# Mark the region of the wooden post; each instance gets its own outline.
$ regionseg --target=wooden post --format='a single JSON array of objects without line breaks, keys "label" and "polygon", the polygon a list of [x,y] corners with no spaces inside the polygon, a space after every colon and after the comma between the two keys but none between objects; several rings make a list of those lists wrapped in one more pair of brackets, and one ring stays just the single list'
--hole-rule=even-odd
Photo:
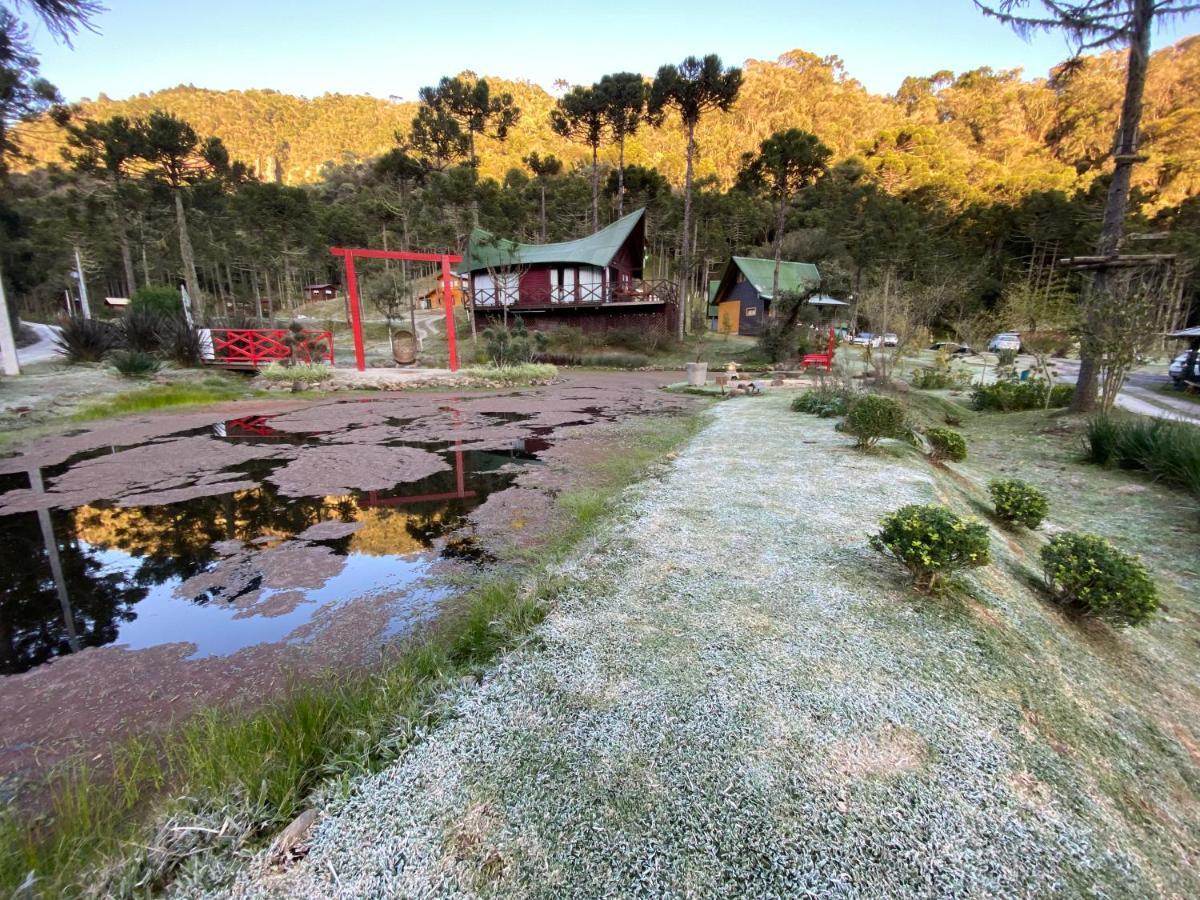
[{"label": "wooden post", "polygon": [[447,337],[449,356],[449,367],[452,372],[458,371],[458,362],[456,342],[455,317],[450,269],[450,262],[448,256],[442,256],[441,261],[441,274],[443,285],[443,300],[446,316]]},{"label": "wooden post", "polygon": [[82,315],[85,320],[91,318],[90,304],[88,298],[86,282],[84,272],[82,266],[79,248],[76,246],[74,250],[77,277],[79,285],[79,295]]},{"label": "wooden post", "polygon": [[15,376],[21,373],[12,323],[7,304],[4,289],[2,272],[0,272],[0,360],[5,375]]},{"label": "wooden post", "polygon": [[353,255],[348,253],[345,257],[347,284],[352,328],[355,346],[356,367],[358,371],[365,371],[365,353],[359,296]]}]

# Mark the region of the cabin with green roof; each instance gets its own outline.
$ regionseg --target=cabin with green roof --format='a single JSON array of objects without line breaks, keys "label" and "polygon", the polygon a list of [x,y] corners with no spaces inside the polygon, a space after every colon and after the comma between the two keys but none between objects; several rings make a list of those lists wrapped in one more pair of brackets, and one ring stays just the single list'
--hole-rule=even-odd
[{"label": "cabin with green roof", "polygon": [[667,282],[649,282],[642,280],[645,249],[645,212],[640,208],[588,236],[571,241],[543,244],[525,244],[498,237],[478,227],[472,232],[466,252],[456,271],[465,277],[477,319],[489,321],[504,313],[519,314],[530,329],[545,329],[568,324],[592,333],[614,327],[669,330],[674,320],[674,289]]},{"label": "cabin with green roof", "polygon": [[[761,333],[763,321],[770,315],[775,265],[775,260],[734,256],[730,260],[710,297],[710,305],[716,307],[716,330],[721,333],[756,336]],[[779,285],[781,294],[786,293],[812,295],[820,288],[821,279],[815,264],[783,260],[780,264]]]}]

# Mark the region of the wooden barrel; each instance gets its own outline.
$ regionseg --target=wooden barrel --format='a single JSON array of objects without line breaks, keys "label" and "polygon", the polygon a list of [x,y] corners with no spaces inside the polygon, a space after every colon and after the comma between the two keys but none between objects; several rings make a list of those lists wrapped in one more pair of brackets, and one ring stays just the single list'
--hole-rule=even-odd
[{"label": "wooden barrel", "polygon": [[407,330],[397,330],[392,333],[392,348],[394,361],[400,365],[412,365],[416,362],[417,354],[417,344],[415,336]]}]

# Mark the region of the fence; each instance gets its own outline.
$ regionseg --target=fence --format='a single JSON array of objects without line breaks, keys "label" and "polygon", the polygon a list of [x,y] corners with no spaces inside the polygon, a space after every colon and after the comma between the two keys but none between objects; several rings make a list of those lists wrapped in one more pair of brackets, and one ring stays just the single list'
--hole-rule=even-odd
[{"label": "fence", "polygon": [[[324,361],[333,366],[334,360],[332,333],[328,331],[301,331],[302,340],[294,349],[285,341],[292,333],[287,329],[250,329],[214,328],[206,329],[211,337],[211,356],[205,353],[205,361],[212,365],[230,368],[254,368],[274,362],[295,358],[302,362]],[[202,329],[202,347],[205,343]]]}]

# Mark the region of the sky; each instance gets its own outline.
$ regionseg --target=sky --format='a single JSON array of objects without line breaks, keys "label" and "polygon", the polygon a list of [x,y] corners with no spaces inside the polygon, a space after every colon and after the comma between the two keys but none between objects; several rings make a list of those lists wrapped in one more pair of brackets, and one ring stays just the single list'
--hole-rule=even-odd
[{"label": "sky", "polygon": [[[714,52],[728,65],[775,57],[794,48],[842,58],[849,74],[877,93],[893,93],[906,75],[927,75],[944,68],[957,72],[986,65],[997,69],[1022,68],[1028,77],[1043,75],[1071,52],[1061,35],[1043,35],[1026,42],[964,0],[784,0],[664,2],[660,0],[600,0],[590,3],[517,0],[453,0],[443,3],[289,0],[107,0],[108,9],[94,21],[99,34],[83,33],[68,47],[56,42],[40,25],[31,29],[43,73],[71,101],[106,94],[114,99],[182,84],[214,89],[268,88],[311,97],[326,93],[360,93],[414,100],[419,87],[463,70],[535,82],[549,89],[557,79],[587,84],[612,71],[632,71],[652,76],[660,64]],[[1156,48],[1200,31],[1200,14],[1162,28],[1153,41]]]}]

